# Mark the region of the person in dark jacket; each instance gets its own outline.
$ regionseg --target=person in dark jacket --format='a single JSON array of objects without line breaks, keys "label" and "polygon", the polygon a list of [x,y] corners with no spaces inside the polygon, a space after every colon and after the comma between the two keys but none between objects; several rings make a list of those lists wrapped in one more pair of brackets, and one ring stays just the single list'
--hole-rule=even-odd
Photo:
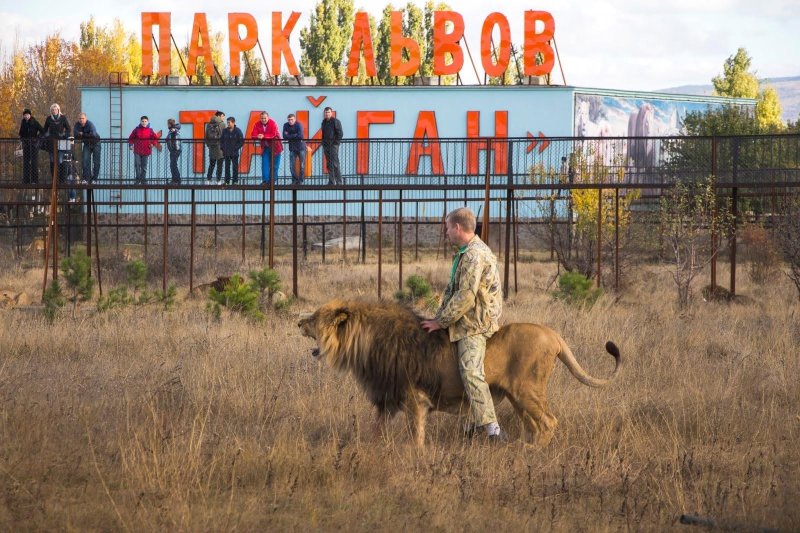
[{"label": "person in dark jacket", "polygon": [[236,126],[234,116],[227,118],[227,127],[222,131],[220,139],[220,145],[223,155],[225,167],[225,185],[231,184],[231,165],[233,168],[233,176],[232,181],[235,185],[238,181],[238,171],[240,151],[244,144],[244,138],[242,130]]},{"label": "person in dark jacket", "polygon": [[23,111],[19,132],[23,154],[23,183],[30,184],[34,184],[38,183],[38,139],[43,132],[43,128],[32,115],[31,110],[26,108]]},{"label": "person in dark jacket", "polygon": [[303,184],[305,175],[305,167],[307,148],[304,138],[303,125],[297,122],[295,114],[289,114],[286,122],[283,127],[283,138],[288,141],[290,155],[289,159],[290,169],[294,184]]},{"label": "person in dark jacket", "polygon": [[340,168],[339,157],[339,146],[343,136],[343,131],[341,123],[337,118],[333,116],[333,111],[331,107],[324,108],[324,119],[321,126],[322,132],[322,144],[327,163],[327,167],[329,179],[328,184],[343,184]]},{"label": "person in dark jacket", "polygon": [[69,123],[67,119],[61,112],[59,104],[55,103],[50,106],[50,114],[46,119],[43,127],[45,140],[45,148],[50,155],[51,180],[56,172],[56,166],[55,161],[57,160],[59,176],[62,182],[70,172],[64,163],[64,154],[70,150],[59,150],[57,147],[54,154],[53,144],[60,140],[64,140],[68,138],[71,131]]},{"label": "person in dark jacket", "polygon": [[98,178],[100,167],[100,159],[101,149],[99,141],[100,137],[93,123],[87,119],[87,115],[83,112],[78,115],[78,121],[74,124],[73,133],[75,140],[81,142],[82,154],[82,165],[83,179],[91,183]]},{"label": "person in dark jacket", "polygon": [[168,133],[166,137],[166,145],[169,153],[171,177],[173,184],[180,184],[181,180],[180,171],[178,165],[178,161],[180,157],[182,148],[181,144],[180,135],[181,124],[171,117],[167,122],[168,128]]},{"label": "person in dark jacket", "polygon": [[213,184],[212,178],[216,167],[216,185],[222,185],[221,179],[223,160],[223,154],[220,145],[220,140],[222,132],[225,128],[224,123],[225,114],[221,111],[216,111],[214,115],[206,126],[204,134],[205,143],[208,148],[209,158],[209,164],[206,177],[206,184],[209,185]]}]

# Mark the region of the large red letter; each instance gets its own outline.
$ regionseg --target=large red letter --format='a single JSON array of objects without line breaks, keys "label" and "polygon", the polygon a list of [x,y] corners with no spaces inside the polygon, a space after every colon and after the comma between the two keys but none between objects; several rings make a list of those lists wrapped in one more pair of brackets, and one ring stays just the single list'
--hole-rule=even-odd
[{"label": "large red letter", "polygon": [[[230,76],[239,76],[241,72],[240,65],[240,54],[254,48],[258,40],[258,30],[256,20],[251,14],[245,13],[230,13],[228,16],[229,46]],[[239,33],[239,26],[244,26],[246,31],[245,38],[240,38]]]},{"label": "large red letter", "polygon": [[289,17],[285,26],[281,28],[281,12],[272,12],[272,71],[275,76],[281,74],[281,54],[285,58],[288,73],[293,76],[299,76],[300,73],[291,51],[289,39],[292,31],[298,20],[301,15],[299,12],[292,12]]},{"label": "large red letter", "polygon": [[[551,14],[543,11],[526,11],[524,19],[524,63],[523,72],[525,76],[538,76],[550,73],[554,65],[554,52],[548,41],[553,39],[555,28],[555,23]],[[544,28],[540,34],[536,32],[536,21],[543,22]],[[544,60],[542,64],[536,66],[536,56],[541,53]]]},{"label": "large red letter", "polygon": [[[215,114],[216,110],[194,110],[192,111],[179,111],[179,121],[183,124],[191,124],[193,129],[192,136],[193,139],[202,139],[204,136],[205,125]],[[193,164],[193,171],[196,173],[203,173],[205,168],[204,164],[205,160],[204,155],[204,146],[202,142],[192,143],[193,152],[192,156]]]},{"label": "large red letter", "polygon": [[[435,111],[420,111],[414,133],[414,139],[412,142],[407,164],[406,174],[411,175],[418,175],[420,157],[427,156],[431,158],[431,175],[441,175],[444,173],[440,146]],[[427,138],[427,145],[424,143]]]},{"label": "large red letter", "polygon": [[194,76],[196,72],[196,63],[198,57],[204,57],[206,75],[212,75],[214,67],[208,31],[208,25],[205,13],[195,13],[193,27],[190,40],[190,44],[188,60],[186,70],[188,76]]},{"label": "large red letter", "polygon": [[[357,139],[369,139],[369,129],[371,124],[394,124],[394,111],[388,111],[383,110],[379,111],[357,111]],[[359,142],[357,146],[357,174],[369,174],[369,142]]]},{"label": "large red letter", "polygon": [[[508,153],[505,139],[508,135],[508,111],[495,111],[495,127],[494,138],[502,139],[489,141],[490,137],[480,137],[480,111],[467,111],[467,139],[480,139],[480,141],[468,141],[467,154],[467,173],[475,175],[479,174],[479,153],[488,149],[494,152],[494,174],[506,174],[508,167]],[[487,166],[488,164],[488,153],[487,155]]]},{"label": "large red letter", "polygon": [[142,75],[149,76],[153,74],[152,26],[159,25],[159,33],[158,44],[159,48],[158,57],[158,74],[164,76],[168,76],[171,70],[170,57],[170,24],[171,14],[168,12],[141,12],[142,36],[141,44],[142,58],[142,65],[141,69]]},{"label": "large red letter", "polygon": [[[434,55],[433,72],[435,76],[456,74],[461,70],[464,60],[464,55],[459,43],[464,33],[464,23],[463,18],[459,13],[451,11],[434,11],[433,45]],[[448,34],[446,30],[448,23],[452,24],[454,30]],[[448,65],[445,58],[448,53],[452,58],[452,62]]]},{"label": "large red letter", "polygon": [[348,63],[347,77],[354,77],[358,76],[359,65],[362,46],[365,60],[365,68],[367,76],[372,77],[377,76],[377,71],[376,67],[369,23],[368,13],[360,11],[355,14],[354,26]]},{"label": "large red letter", "polygon": [[[500,13],[495,12],[488,15],[484,22],[481,34],[481,58],[483,67],[486,73],[492,77],[502,77],[509,66],[511,54],[511,33],[509,23],[506,17]],[[497,64],[492,61],[492,35],[495,24],[499,26],[500,34],[500,41],[497,49]]]},{"label": "large red letter", "polygon": [[[403,36],[403,13],[399,11],[392,11],[391,15],[390,58],[390,76],[413,76],[417,73],[420,63],[420,52],[418,43],[411,38]],[[402,54],[403,48],[408,51],[409,59],[404,63]]]}]

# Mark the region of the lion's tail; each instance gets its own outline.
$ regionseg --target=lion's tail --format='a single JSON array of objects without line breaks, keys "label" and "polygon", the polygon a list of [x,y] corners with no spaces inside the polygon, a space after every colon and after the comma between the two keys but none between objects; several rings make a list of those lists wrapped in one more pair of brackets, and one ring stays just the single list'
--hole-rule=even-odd
[{"label": "lion's tail", "polygon": [[622,360],[619,349],[613,342],[609,341],[605,344],[606,351],[614,357],[616,362],[615,368],[611,375],[606,379],[598,379],[588,374],[581,366],[564,340],[560,339],[561,348],[558,357],[564,363],[575,378],[585,385],[592,387],[605,387],[613,381],[622,366]]}]

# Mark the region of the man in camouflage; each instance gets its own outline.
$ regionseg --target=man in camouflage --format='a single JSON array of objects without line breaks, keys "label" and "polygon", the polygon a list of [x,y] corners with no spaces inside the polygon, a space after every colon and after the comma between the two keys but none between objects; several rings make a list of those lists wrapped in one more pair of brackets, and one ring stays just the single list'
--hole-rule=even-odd
[{"label": "man in camouflage", "polygon": [[450,341],[456,343],[460,372],[470,405],[474,427],[483,427],[491,440],[503,441],[497,420],[490,391],[484,377],[484,358],[487,339],[499,329],[498,321],[502,311],[502,290],[496,259],[489,247],[475,234],[476,218],[472,211],[467,208],[460,208],[449,213],[446,219],[447,234],[450,241],[459,248],[454,258],[449,282],[444,294],[442,303],[434,318],[422,322],[422,328],[429,332],[447,328]]}]

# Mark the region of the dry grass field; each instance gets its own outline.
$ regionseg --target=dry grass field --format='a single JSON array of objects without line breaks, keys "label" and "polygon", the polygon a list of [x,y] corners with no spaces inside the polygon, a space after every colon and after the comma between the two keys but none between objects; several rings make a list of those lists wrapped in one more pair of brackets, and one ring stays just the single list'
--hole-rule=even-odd
[{"label": "dry grass field", "polygon": [[[61,318],[51,325],[38,314],[21,310],[0,310],[0,530],[255,531],[318,530],[613,531],[694,529],[677,521],[684,514],[713,519],[718,528],[800,530],[800,368],[800,311],[794,288],[783,278],[761,287],[740,276],[739,293],[748,297],[732,305],[695,302],[689,315],[680,318],[674,309],[675,291],[667,272],[644,266],[619,297],[605,295],[590,311],[553,300],[546,290],[555,265],[536,262],[520,264],[520,290],[507,301],[504,320],[540,322],[561,332],[586,370],[601,378],[614,366],[602,346],[609,338],[619,345],[626,364],[617,382],[608,389],[590,389],[578,383],[559,362],[550,383],[550,402],[560,422],[551,445],[541,450],[514,442],[498,448],[461,436],[461,420],[451,415],[433,414],[424,451],[413,447],[403,418],[397,417],[383,439],[371,436],[369,406],[351,378],[336,373],[310,358],[311,340],[300,337],[293,312],[309,310],[332,297],[375,293],[375,266],[308,266],[299,275],[304,297],[286,315],[269,314],[266,323],[256,325],[233,315],[211,320],[201,299],[180,299],[176,309],[166,312],[156,306]],[[42,270],[9,267],[0,272],[0,286],[38,293]],[[442,260],[404,266],[406,275],[418,273],[442,285],[450,266]],[[498,407],[500,422],[514,439],[521,431],[507,402]],[[386,296],[396,289],[396,271],[386,266]]]}]

